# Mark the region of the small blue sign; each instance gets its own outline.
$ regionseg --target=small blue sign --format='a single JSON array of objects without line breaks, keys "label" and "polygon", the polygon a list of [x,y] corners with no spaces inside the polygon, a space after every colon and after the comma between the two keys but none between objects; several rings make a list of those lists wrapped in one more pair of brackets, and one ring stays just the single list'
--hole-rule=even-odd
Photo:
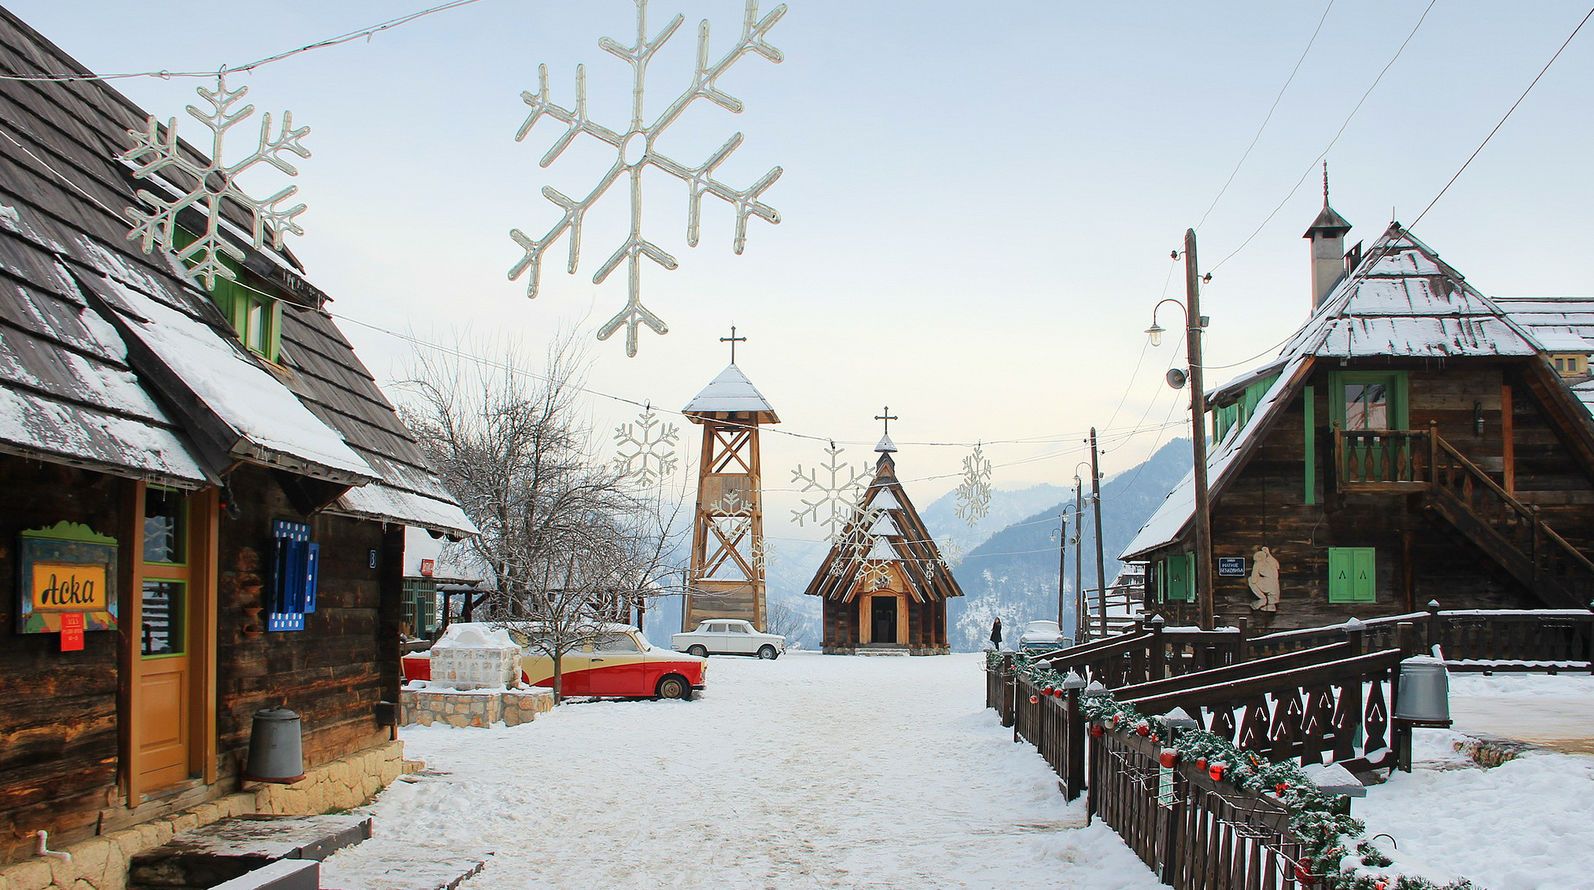
[{"label": "small blue sign", "polygon": [[1219,557],[1217,561],[1218,565],[1218,575],[1222,577],[1245,577],[1247,573],[1246,568],[1246,559],[1242,557]]}]

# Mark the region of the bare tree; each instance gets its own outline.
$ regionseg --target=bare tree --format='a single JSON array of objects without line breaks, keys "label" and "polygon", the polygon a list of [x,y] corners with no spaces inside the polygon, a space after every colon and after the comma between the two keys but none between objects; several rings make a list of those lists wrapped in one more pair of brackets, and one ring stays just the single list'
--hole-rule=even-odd
[{"label": "bare tree", "polygon": [[638,492],[613,463],[597,457],[589,426],[576,408],[587,361],[568,333],[550,345],[542,368],[534,372],[514,345],[500,350],[501,359],[483,363],[462,359],[463,352],[419,355],[404,389],[415,397],[401,410],[434,465],[480,531],[468,547],[489,581],[486,619],[516,631],[522,643],[552,658],[555,699],[563,698],[563,656],[598,636],[605,622],[624,619],[646,597],[667,592],[667,580],[678,571],[680,498],[671,510],[664,487]]},{"label": "bare tree", "polygon": [[808,629],[810,622],[808,617],[786,600],[768,600],[765,632],[785,637],[790,646]]}]

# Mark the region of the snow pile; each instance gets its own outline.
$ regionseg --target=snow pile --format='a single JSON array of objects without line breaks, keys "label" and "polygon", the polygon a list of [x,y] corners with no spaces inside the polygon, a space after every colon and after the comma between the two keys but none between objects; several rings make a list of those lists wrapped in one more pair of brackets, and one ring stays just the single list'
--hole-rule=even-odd
[{"label": "snow pile", "polygon": [[483,873],[465,884],[471,890],[536,886],[807,887],[811,886],[1069,888],[1102,890],[1152,890],[1161,886],[1134,854],[1100,821],[1085,829],[1082,802],[1064,804],[1054,774],[1030,745],[1015,745],[984,702],[980,655],[877,659],[790,653],[777,661],[713,658],[707,693],[695,702],[605,702],[566,705],[521,726],[461,731],[439,726],[403,729],[407,756],[426,759],[429,770],[416,782],[398,782],[366,809],[377,819],[376,837],[328,858],[322,877],[328,886],[367,887],[398,858],[493,852]]}]

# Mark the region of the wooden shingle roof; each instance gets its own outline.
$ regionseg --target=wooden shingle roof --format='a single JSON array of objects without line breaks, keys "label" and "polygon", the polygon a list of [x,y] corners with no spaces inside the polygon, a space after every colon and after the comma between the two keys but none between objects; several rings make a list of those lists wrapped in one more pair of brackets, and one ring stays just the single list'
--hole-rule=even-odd
[{"label": "wooden shingle roof", "polygon": [[[183,268],[161,251],[146,256],[128,237],[124,208],[138,205],[130,167],[116,157],[130,144],[127,130],[142,129],[147,113],[102,81],[48,82],[0,81],[0,330],[0,449],[194,487],[239,460],[273,466],[319,481],[333,493],[349,488],[329,510],[461,534],[475,529],[426,464],[421,451],[325,309],[328,297],[300,276],[300,264],[288,251],[252,250],[243,239],[244,266],[265,281],[284,305],[279,365],[270,366],[243,350],[226,319]],[[0,73],[23,76],[90,72],[6,10],[0,8]],[[246,381],[259,398],[234,397],[201,372],[205,367],[231,381]],[[250,229],[244,210],[228,204],[223,216],[242,233]],[[207,162],[192,145],[182,145],[204,167]],[[141,180],[136,188],[160,188]]]},{"label": "wooden shingle roof", "polygon": [[[856,597],[866,562],[884,560],[897,567],[907,582],[909,595],[917,602],[935,601],[964,595],[951,571],[942,560],[938,547],[895,473],[894,461],[890,452],[882,452],[877,462],[876,475],[858,505],[863,513],[880,512],[868,529],[852,528],[829,551],[805,590],[805,594],[846,602]],[[865,552],[860,553],[859,541],[869,546]]]}]

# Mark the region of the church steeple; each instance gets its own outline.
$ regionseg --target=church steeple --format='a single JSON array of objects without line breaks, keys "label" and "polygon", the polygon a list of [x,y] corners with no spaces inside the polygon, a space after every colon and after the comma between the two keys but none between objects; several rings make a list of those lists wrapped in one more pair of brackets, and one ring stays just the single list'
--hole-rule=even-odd
[{"label": "church steeple", "polygon": [[1345,274],[1344,259],[1344,236],[1352,228],[1350,223],[1330,206],[1329,199],[1329,188],[1327,164],[1325,159],[1323,166],[1323,208],[1302,237],[1311,239],[1312,305],[1314,312],[1320,307],[1323,300]]}]

